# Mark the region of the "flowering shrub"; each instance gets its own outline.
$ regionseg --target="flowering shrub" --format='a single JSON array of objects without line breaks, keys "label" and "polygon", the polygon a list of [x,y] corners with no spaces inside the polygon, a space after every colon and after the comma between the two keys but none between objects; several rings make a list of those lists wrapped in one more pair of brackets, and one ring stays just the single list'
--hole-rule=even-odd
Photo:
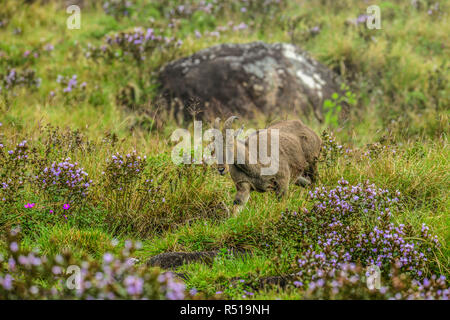
[{"label": "flowering shrub", "polygon": [[111,213],[116,214],[127,212],[130,210],[147,210],[149,205],[152,206],[156,199],[160,202],[165,200],[159,191],[159,187],[155,185],[154,180],[144,172],[146,165],[146,156],[141,157],[135,150],[133,152],[123,155],[116,153],[107,161],[103,174],[103,180],[105,205]]},{"label": "flowering shrub", "polygon": [[108,0],[103,2],[103,8],[106,14],[114,16],[117,20],[124,16],[130,16],[130,10],[132,10],[132,6],[133,4],[131,1],[127,0]]},{"label": "flowering shrub", "polygon": [[[131,62],[136,69],[135,76],[136,74],[138,84],[141,89],[147,88],[151,79],[149,77],[152,72],[148,68],[152,67],[153,58],[148,64],[144,61],[149,57],[160,59],[159,63],[171,60],[174,56],[178,47],[182,44],[182,40],[177,40],[173,37],[165,36],[152,28],[145,29],[138,27],[132,31],[122,32],[112,35],[106,36],[105,44],[98,47],[89,44],[85,51],[85,56],[95,61],[102,60],[109,64],[117,61],[126,63],[120,66],[126,70]],[[142,102],[146,100],[147,95],[141,97]],[[141,101],[133,101],[138,103]]]},{"label": "flowering shrub", "polygon": [[64,130],[58,127],[54,127],[48,124],[41,129],[41,130],[39,139],[44,148],[45,159],[54,158],[61,158],[73,153],[80,152],[84,154],[93,152],[96,146],[95,146],[94,142],[87,138],[79,129],[73,130],[67,128]]},{"label": "flowering shrub", "polygon": [[217,17],[223,15],[232,11],[240,14],[244,18],[250,20],[255,20],[256,17],[262,17],[260,25],[265,21],[278,18],[282,11],[286,6],[286,1],[278,0],[266,0],[262,1],[258,0],[250,0],[242,1],[238,0],[234,1],[225,0],[205,1],[197,1],[187,0],[174,2],[174,1],[167,0],[160,3],[160,11],[172,21],[180,19],[190,19],[195,21],[195,17],[203,13],[209,15]]},{"label": "flowering shrub", "polygon": [[394,262],[400,272],[406,273],[414,279],[422,279],[433,271],[433,262],[434,254],[441,247],[438,239],[430,234],[427,226],[423,225],[418,234],[408,225],[394,223],[392,218],[399,208],[399,192],[392,193],[385,189],[379,188],[368,182],[350,186],[347,180],[341,179],[335,188],[321,187],[309,192],[309,197],[313,204],[311,209],[303,208],[298,212],[286,210],[280,220],[274,227],[277,235],[289,242],[295,247],[300,248],[302,252],[298,260],[298,275],[303,281],[314,280],[322,273],[339,270],[342,263],[359,263],[363,266],[376,265],[383,273],[389,273]]},{"label": "flowering shrub", "polygon": [[270,20],[273,24],[275,20],[279,19],[286,7],[287,2],[282,0],[266,0],[262,1],[258,0],[248,0],[246,1],[237,1],[231,4],[232,7],[234,7],[241,12],[242,15],[247,19],[254,19],[260,15],[261,19],[260,26],[264,26],[265,23],[269,23]]},{"label": "flowering shrub", "polygon": [[[248,30],[250,26],[261,31],[274,20],[280,19],[282,11],[285,7],[285,1],[268,0],[264,1],[224,1],[220,0],[211,2],[207,1],[197,1],[187,0],[185,1],[162,1],[159,5],[159,12],[170,20],[168,26],[173,32],[173,34],[181,34],[193,33],[196,38],[209,37],[220,38],[223,33],[230,32],[234,33]],[[217,26],[215,17],[230,14],[230,12],[236,13],[241,20],[237,21],[229,21],[223,25]],[[251,21],[248,25],[243,20]]]},{"label": "flowering shrub", "polygon": [[6,70],[5,74],[0,74],[0,92],[5,96],[8,92],[12,92],[15,87],[18,87],[39,88],[41,83],[41,78],[37,78],[35,73],[36,72],[30,69],[27,69],[23,71],[19,71],[13,68],[13,69]]},{"label": "flowering shrub", "polygon": [[70,158],[67,158],[59,162],[54,162],[49,166],[45,166],[39,169],[34,182],[38,190],[40,190],[48,204],[51,213],[61,213],[65,218],[67,212],[70,208],[70,204],[76,204],[80,207],[84,206],[92,181],[88,177],[88,173],[81,168],[77,162],[72,163]]},{"label": "flowering shrub", "polygon": [[140,157],[135,150],[131,152],[124,156],[118,153],[112,155],[107,161],[106,167],[103,173],[105,180],[105,186],[107,190],[113,190],[122,192],[126,192],[128,188],[131,188],[142,175],[146,162],[146,156]]},{"label": "flowering shrub", "polygon": [[[207,32],[208,31],[204,32],[203,36],[213,37],[218,38],[220,38],[221,34],[225,32],[234,32],[232,33],[241,32],[247,30],[248,30],[249,26],[245,23],[243,22],[234,24],[233,21],[231,21],[227,23],[229,24],[218,26],[215,30]],[[199,31],[195,30],[195,36],[198,38],[202,37],[202,35]]]},{"label": "flowering shrub", "polygon": [[324,163],[326,169],[334,168],[340,159],[344,159],[346,164],[350,164],[349,160],[353,159],[359,161],[365,161],[378,158],[382,154],[396,155],[397,151],[395,145],[385,144],[385,141],[367,144],[364,148],[352,148],[343,145],[338,142],[332,131],[324,130],[321,135],[321,137],[323,144],[320,158],[320,162]]},{"label": "flowering shrub", "polygon": [[189,18],[193,15],[198,12],[203,12],[207,14],[216,14],[217,10],[221,8],[221,4],[217,1],[213,4],[212,2],[204,1],[195,1],[188,0],[184,1],[179,1],[176,3],[173,2],[165,4],[161,3],[160,11],[165,11],[166,15],[173,19],[176,18]]},{"label": "flowering shrub", "polygon": [[218,217],[222,216],[223,210],[223,197],[218,195],[217,190],[206,187],[212,176],[207,173],[214,173],[213,169],[205,165],[172,165],[170,153],[166,152],[150,158],[140,157],[135,151],[127,155],[114,154],[107,162],[103,171],[103,178],[100,182],[102,186],[100,198],[107,210],[107,224],[115,234],[138,235],[142,237],[154,235],[168,229],[180,226],[190,219]]},{"label": "flowering shrub", "polygon": [[19,193],[24,187],[24,183],[28,180],[27,169],[27,165],[30,161],[30,152],[28,144],[26,140],[22,141],[13,148],[9,150],[0,139],[0,203],[6,206],[13,205],[18,199]]},{"label": "flowering shrub", "polygon": [[168,49],[172,49],[180,45],[182,41],[176,41],[175,38],[170,38],[156,33],[155,29],[149,28],[145,30],[142,28],[135,28],[134,31],[128,32],[121,32],[111,36],[106,36],[106,43],[99,47],[95,47],[89,44],[85,56],[96,60],[101,58],[109,62],[113,60],[126,60],[129,56],[134,61],[137,66],[140,66],[147,57],[157,51],[162,52],[168,52]]},{"label": "flowering shrub", "polygon": [[327,168],[335,166],[338,160],[344,153],[343,146],[337,142],[335,137],[333,133],[326,130],[322,132],[321,138],[323,145],[321,151],[321,157],[320,161],[324,163]]},{"label": "flowering shrub", "polygon": [[367,159],[374,159],[380,156],[380,154],[384,152],[393,154],[394,156],[396,153],[396,149],[394,146],[388,145],[384,145],[379,142],[375,142],[367,145],[367,150],[363,152],[362,157],[366,158]]},{"label": "flowering shrub", "polygon": [[103,256],[103,261],[99,262],[89,259],[77,261],[69,251],[59,254],[47,256],[24,250],[20,244],[18,232],[11,232],[8,238],[6,255],[0,256],[0,299],[106,299],[110,300],[117,299],[167,299],[172,300],[189,298],[189,293],[186,292],[184,284],[175,279],[171,273],[162,273],[157,269],[151,269],[147,267],[139,267],[131,256],[141,245],[126,241],[124,248],[118,256],[108,253]]},{"label": "flowering shrub", "polygon": [[[316,278],[308,284],[305,290],[305,298],[310,299],[392,299],[396,300],[405,299],[441,299],[448,300],[450,293],[445,276],[437,277],[434,274],[430,279],[426,279],[422,282],[411,280],[404,274],[399,274],[398,266],[394,264],[391,273],[391,277],[383,278],[383,285],[379,288],[369,288],[367,284],[367,276],[362,267],[351,263],[342,263],[335,269],[328,271],[319,270],[316,274]],[[293,283],[298,287],[303,287],[303,282],[297,281]]]},{"label": "flowering shrub", "polygon": [[[78,102],[78,100],[82,99],[85,95],[85,91],[87,87],[87,83],[83,82],[79,84],[77,75],[73,75],[69,77],[58,75],[56,81],[60,86],[62,95],[67,98],[76,98]],[[53,97],[57,94],[53,91],[50,92],[50,97]]]}]

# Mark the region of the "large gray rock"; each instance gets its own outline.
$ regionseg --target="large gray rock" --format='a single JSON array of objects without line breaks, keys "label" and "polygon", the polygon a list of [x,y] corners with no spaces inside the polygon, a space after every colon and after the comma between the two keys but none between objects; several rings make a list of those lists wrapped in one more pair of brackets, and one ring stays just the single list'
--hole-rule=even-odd
[{"label": "large gray rock", "polygon": [[285,43],[268,44],[261,42],[254,42],[245,44],[222,44],[202,50],[190,56],[169,63],[162,68],[159,74],[162,96],[167,108],[178,121],[192,118],[192,112],[194,108],[201,111],[200,117],[210,119],[219,116],[223,117],[234,114],[246,117],[253,117],[259,112],[267,115],[278,116],[287,113],[300,113],[299,116],[312,112],[321,121],[323,100],[328,98],[335,92],[341,93],[337,75],[320,63],[309,57],[307,53],[294,45]]}]

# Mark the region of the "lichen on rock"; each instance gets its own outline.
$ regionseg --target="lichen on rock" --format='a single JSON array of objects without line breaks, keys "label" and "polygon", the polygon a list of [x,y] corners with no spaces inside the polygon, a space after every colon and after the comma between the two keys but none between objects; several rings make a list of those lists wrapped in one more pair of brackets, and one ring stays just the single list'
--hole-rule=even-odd
[{"label": "lichen on rock", "polygon": [[169,63],[162,68],[159,73],[159,79],[161,86],[161,97],[167,102],[167,106],[179,121],[191,118],[189,103],[194,99],[201,112],[200,117],[210,119],[220,116],[224,117],[233,114],[251,118],[259,112],[268,115],[278,115],[282,113],[295,114],[302,116],[312,113],[321,121],[323,101],[328,98],[335,92],[340,92],[340,84],[337,75],[320,63],[310,57],[306,52],[291,44],[285,43],[268,44],[263,42],[253,42],[245,44],[221,44],[200,51],[190,56]]}]

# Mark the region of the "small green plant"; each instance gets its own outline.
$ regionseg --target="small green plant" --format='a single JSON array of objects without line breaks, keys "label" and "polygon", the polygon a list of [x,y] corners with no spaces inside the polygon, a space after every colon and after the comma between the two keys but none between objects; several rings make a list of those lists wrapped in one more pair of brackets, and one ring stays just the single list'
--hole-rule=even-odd
[{"label": "small green plant", "polygon": [[347,104],[350,108],[356,104],[356,98],[355,94],[351,92],[347,86],[343,85],[342,84],[341,89],[346,92],[342,97],[336,92],[332,94],[331,99],[326,99],[323,104],[324,114],[325,112],[325,116],[324,123],[329,127],[337,127],[339,123],[339,116],[343,108],[343,104]]}]

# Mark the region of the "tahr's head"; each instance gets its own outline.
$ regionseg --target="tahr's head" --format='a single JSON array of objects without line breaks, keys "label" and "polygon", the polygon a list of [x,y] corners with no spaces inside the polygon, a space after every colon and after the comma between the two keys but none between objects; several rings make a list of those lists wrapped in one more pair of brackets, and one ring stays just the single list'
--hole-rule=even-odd
[{"label": "tahr's head", "polygon": [[[225,160],[226,158],[226,133],[228,129],[232,129],[232,125],[235,119],[239,119],[238,118],[237,116],[231,116],[225,121],[223,125],[223,129],[220,128],[220,118],[216,118],[216,119],[214,123],[214,128],[218,130],[221,130],[222,134],[222,156],[222,160],[217,162],[217,168],[218,172],[220,175],[224,175],[229,172],[229,167]],[[234,136],[241,132],[239,131],[234,134]],[[213,152],[217,155],[215,151]]]},{"label": "tahr's head", "polygon": [[223,164],[217,164],[217,169],[219,174],[221,175],[225,175],[229,170],[229,168],[227,164],[225,163]]}]

